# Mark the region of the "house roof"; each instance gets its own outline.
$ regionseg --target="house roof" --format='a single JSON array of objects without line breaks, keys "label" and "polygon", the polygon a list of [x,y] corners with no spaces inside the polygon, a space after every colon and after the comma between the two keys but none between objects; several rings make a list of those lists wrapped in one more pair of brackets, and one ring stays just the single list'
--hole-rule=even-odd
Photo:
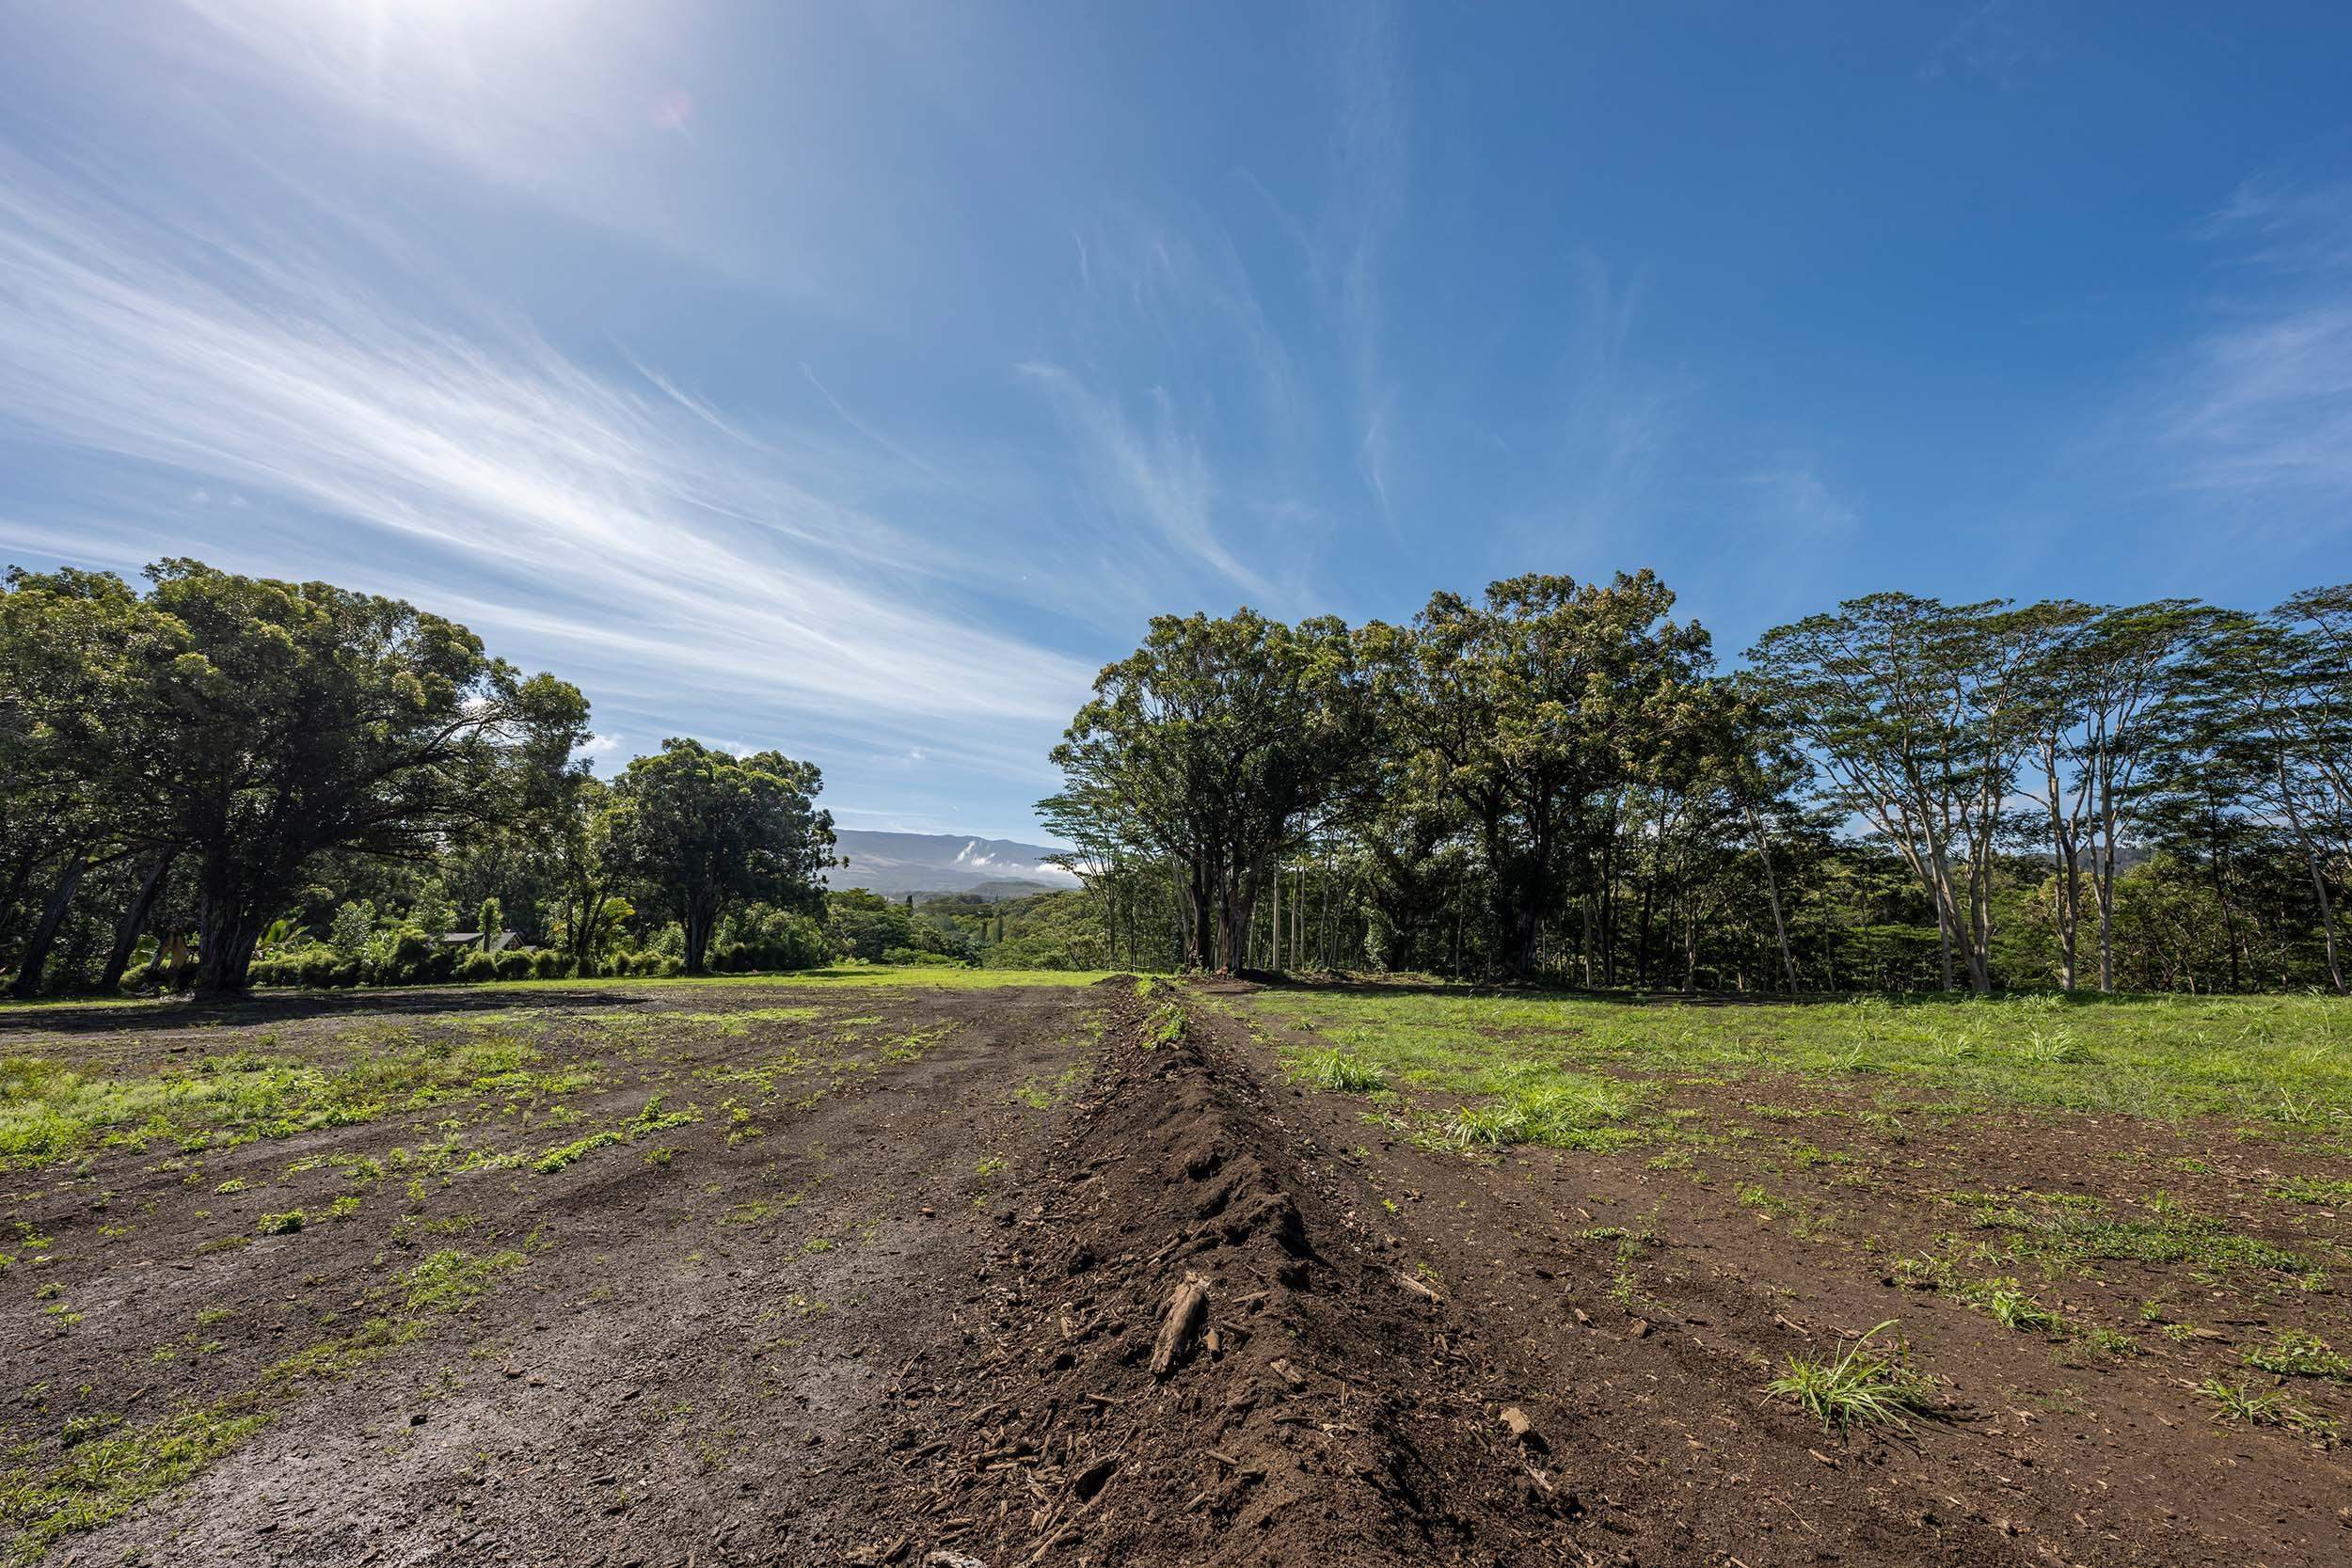
[{"label": "house roof", "polygon": [[519,934],[510,930],[503,930],[493,934],[485,941],[481,932],[449,932],[439,939],[442,945],[453,947],[480,946],[484,951],[494,953],[503,951],[516,942]]}]

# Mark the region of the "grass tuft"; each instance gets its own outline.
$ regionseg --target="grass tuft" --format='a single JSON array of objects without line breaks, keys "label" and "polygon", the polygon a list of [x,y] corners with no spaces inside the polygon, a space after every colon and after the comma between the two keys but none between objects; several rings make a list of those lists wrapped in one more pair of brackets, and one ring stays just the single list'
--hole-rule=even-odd
[{"label": "grass tuft", "polygon": [[1844,1433],[1858,1424],[1910,1431],[1909,1415],[1932,1408],[1932,1382],[1904,1364],[1899,1352],[1884,1355],[1870,1348],[1871,1339],[1896,1323],[1890,1320],[1879,1323],[1839,1353],[1829,1356],[1788,1356],[1782,1376],[1764,1386],[1766,1395],[1788,1400],[1829,1429]]},{"label": "grass tuft", "polygon": [[1363,1058],[1334,1047],[1312,1054],[1306,1059],[1304,1077],[1320,1088],[1343,1092],[1365,1093],[1376,1091],[1386,1086],[1386,1078],[1378,1069]]}]

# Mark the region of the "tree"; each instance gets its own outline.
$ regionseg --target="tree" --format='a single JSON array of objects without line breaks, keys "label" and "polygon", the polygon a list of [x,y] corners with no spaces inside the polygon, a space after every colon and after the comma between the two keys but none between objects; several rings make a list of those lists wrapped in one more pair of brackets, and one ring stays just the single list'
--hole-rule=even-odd
[{"label": "tree", "polygon": [[649,889],[648,903],[670,913],[684,928],[686,972],[703,974],[709,940],[721,915],[735,902],[757,898],[787,908],[817,908],[823,895],[817,875],[831,863],[834,839],[832,816],[813,803],[822,785],[818,768],[771,751],[736,758],[689,739],[666,739],[660,754],[634,758],[613,785],[605,833],[613,869]]},{"label": "tree", "polygon": [[1597,892],[1607,880],[1595,863],[1606,828],[1614,828],[1610,795],[1641,771],[1688,721],[1690,694],[1711,662],[1707,632],[1666,619],[1675,597],[1649,571],[1595,586],[1563,576],[1532,575],[1492,583],[1480,606],[1447,592],[1434,595],[1408,633],[1373,632],[1384,671],[1378,684],[1399,744],[1419,760],[1429,785],[1454,800],[1477,840],[1488,872],[1491,920],[1502,967],[1521,978],[1534,972],[1544,922],[1572,869]]},{"label": "tree", "polygon": [[1979,994],[1991,990],[1991,900],[1994,855],[2021,753],[2030,736],[2029,677],[2042,626],[2034,616],[2011,614],[2005,601],[1954,607],[1907,594],[1881,594],[1845,602],[1837,610],[1768,631],[1748,656],[1756,674],[1811,756],[1838,809],[1864,821],[1908,863],[1931,896],[1943,940],[1947,990],[1955,953],[1964,959],[1968,984]]},{"label": "tree", "polygon": [[2214,629],[2213,612],[2185,599],[2115,609],[2095,609],[2066,600],[2036,604],[2013,617],[2027,643],[2021,696],[2033,765],[2028,788],[2044,820],[2054,868],[2052,922],[2058,935],[2059,983],[2071,992],[2078,980],[2082,875],[2088,864],[2096,911],[2100,990],[2112,990],[2114,899],[2121,844],[2136,829],[2151,763],[2158,754],[2182,686],[2185,657]]},{"label": "tree", "polygon": [[[142,631],[137,595],[112,575],[72,570],[38,575],[11,569],[0,596],[0,850],[8,856],[6,895],[0,899],[0,962],[14,955],[16,996],[38,995],[51,953],[85,877],[139,850],[121,832],[141,804],[128,786],[131,731],[123,711],[135,689],[131,672]],[[16,911],[29,892],[39,912],[20,942],[13,940]],[[163,861],[149,892],[168,867]]]},{"label": "tree", "polygon": [[1290,627],[1244,608],[1229,618],[1155,616],[1144,644],[1129,657],[1104,667],[1053,757],[1070,783],[1063,795],[1042,804],[1049,813],[1090,810],[1104,826],[1180,867],[1187,918],[1186,960],[1200,967],[1242,968],[1248,962],[1247,940],[1259,896],[1285,855],[1304,842],[1364,753],[1370,737],[1352,637],[1337,619],[1318,617]]},{"label": "tree", "polygon": [[2352,864],[2352,675],[2344,661],[2352,655],[2352,587],[2300,594],[2266,616],[2227,615],[2201,650],[2193,702],[2218,759],[2273,824],[2283,825],[2301,858],[2317,915],[2328,984],[2341,995],[2347,986],[2331,887]]},{"label": "tree", "polygon": [[178,847],[190,858],[199,910],[199,991],[219,993],[244,990],[257,940],[315,858],[330,850],[407,859],[428,858],[453,835],[512,818],[543,784],[532,775],[561,765],[585,733],[586,705],[577,689],[546,674],[527,677],[487,655],[467,628],[396,600],[331,587],[234,576],[183,559],[151,566],[119,706],[123,728],[107,767],[139,809],[120,829],[143,847]]}]

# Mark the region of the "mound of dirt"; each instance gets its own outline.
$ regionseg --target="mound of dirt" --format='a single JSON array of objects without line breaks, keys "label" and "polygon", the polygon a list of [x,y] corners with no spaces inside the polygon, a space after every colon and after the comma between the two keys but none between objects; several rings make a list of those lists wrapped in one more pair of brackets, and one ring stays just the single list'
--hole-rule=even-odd
[{"label": "mound of dirt", "polygon": [[876,1537],[849,1550],[847,1561],[1001,1568],[1043,1562],[1307,1563],[1631,1561],[1567,1548],[1560,1530],[1585,1510],[1545,1471],[1544,1438],[1520,1414],[1486,1403],[1443,1331],[1439,1291],[1339,1244],[1341,1228],[1278,1135],[1259,1085],[1194,1029],[1147,1049],[1141,1001],[1119,1002],[1120,1029],[1062,1139],[1024,1190],[1039,1202],[996,1215],[1004,1239],[981,1277],[985,1293],[956,1344],[914,1357],[889,1390],[899,1417],[889,1442],[902,1470],[867,1498]]}]

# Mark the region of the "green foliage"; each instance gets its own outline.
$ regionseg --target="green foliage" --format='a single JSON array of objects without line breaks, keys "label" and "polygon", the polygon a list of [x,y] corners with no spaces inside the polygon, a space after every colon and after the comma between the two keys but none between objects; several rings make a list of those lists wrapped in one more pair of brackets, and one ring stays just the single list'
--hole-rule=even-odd
[{"label": "green foliage", "polygon": [[331,923],[326,944],[341,960],[356,961],[366,952],[375,926],[375,911],[372,903],[346,902],[338,908]]},{"label": "green foliage", "polygon": [[833,948],[846,956],[869,962],[908,963],[970,961],[977,954],[977,941],[949,921],[916,911],[899,902],[857,887],[827,894],[825,902],[828,932]]},{"label": "green foliage", "polygon": [[[487,655],[466,628],[397,601],[329,587],[242,577],[178,559],[151,566],[146,595],[84,574],[14,575],[0,604],[0,658],[39,695],[76,704],[65,765],[94,830],[132,851],[173,849],[183,855],[199,920],[197,984],[208,992],[243,990],[258,942],[319,858],[334,850],[383,856],[432,853],[457,829],[509,818],[522,809],[536,779],[562,768],[584,728],[585,706],[577,690],[544,675],[527,679]],[[343,961],[356,959],[357,921],[344,919],[338,932]]]},{"label": "green foliage", "polygon": [[694,1109],[670,1113],[661,1112],[662,1094],[653,1095],[634,1118],[623,1127],[601,1130],[546,1151],[531,1166],[539,1175],[552,1175],[600,1148],[615,1146],[670,1128],[696,1123],[704,1119],[701,1111]]},{"label": "green foliage", "polygon": [[2060,1315],[2042,1307],[2013,1276],[1987,1280],[1965,1288],[1960,1292],[1963,1300],[1986,1312],[2004,1327],[2015,1330],[2048,1333],[2063,1330],[2065,1322]]},{"label": "green foliage", "polygon": [[508,1250],[480,1258],[456,1249],[442,1249],[425,1257],[399,1276],[405,1309],[412,1314],[442,1314],[461,1309],[485,1293],[502,1275],[521,1265],[525,1259],[519,1251]]},{"label": "green foliage", "polygon": [[446,1039],[384,1050],[334,1068],[296,1059],[250,1053],[202,1058],[191,1067],[172,1067],[151,1076],[95,1077],[38,1057],[0,1058],[0,1169],[45,1165],[112,1148],[199,1149],[371,1121],[396,1110],[422,1108],[476,1089],[491,1074],[516,1073],[523,1083],[553,1090],[563,1080],[532,1076],[537,1053],[506,1039],[485,1038],[459,1043]]},{"label": "green foliage", "polygon": [[2200,1382],[2197,1391],[2215,1404],[2215,1421],[2259,1426],[2280,1426],[2330,1444],[2341,1439],[2339,1424],[2325,1416],[2293,1401],[2282,1389],[2258,1393],[2214,1377]]},{"label": "green foliage", "polygon": [[2281,1375],[2312,1377],[2352,1382],[2352,1359],[2317,1336],[2305,1332],[2290,1330],[2280,1333],[2269,1346],[2249,1346],[2241,1355],[2244,1365]]},{"label": "green foliage", "polygon": [[1291,626],[1244,609],[1227,617],[1156,615],[1136,653],[1104,667],[1052,757],[1068,780],[1063,794],[1041,804],[1041,813],[1110,860],[1146,845],[1177,860],[1189,887],[1188,959],[1199,967],[1245,967],[1248,927],[1270,867],[1300,841],[1302,826],[1343,787],[1373,738],[1368,691],[1353,635],[1334,617],[1314,618]]},{"label": "green foliage", "polygon": [[1785,1361],[1782,1375],[1764,1386],[1767,1396],[1786,1399],[1820,1421],[1825,1431],[1844,1432],[1858,1424],[1909,1431],[1909,1416],[1933,1407],[1933,1386],[1927,1378],[1906,1366],[1900,1353],[1883,1354],[1871,1348],[1870,1340],[1895,1323],[1893,1319],[1878,1324],[1840,1351],[1825,1355],[1792,1355]]},{"label": "green foliage", "polygon": [[1623,1125],[1640,1106],[1639,1089],[1613,1079],[1544,1072],[1534,1081],[1515,1085],[1491,1102],[1457,1109],[1444,1125],[1447,1141],[1463,1149],[1496,1148],[1521,1144],[1596,1150],[1613,1149],[1639,1140],[1640,1132]]},{"label": "green foliage", "polygon": [[644,886],[655,902],[677,918],[683,927],[685,971],[703,973],[709,941],[719,918],[740,900],[759,899],[788,906],[813,903],[818,895],[817,875],[831,861],[832,817],[813,804],[822,783],[818,768],[768,751],[737,758],[690,740],[670,739],[658,755],[633,759],[612,788],[604,828],[609,861],[620,874]]},{"label": "green foliage", "polygon": [[[2335,1000],[2311,996],[2118,1002],[2072,1007],[2069,1025],[2092,1053],[2086,1063],[2052,1063],[2013,1048],[2030,1036],[2037,1011],[2011,1002],[1922,998],[1897,1005],[1874,997],[1848,1005],[1769,1005],[1670,1010],[1610,1001],[1552,996],[1372,990],[1258,992],[1244,1000],[1246,1009],[1287,1029],[1306,1028],[1375,1064],[1394,1083],[1415,1083],[1470,1094],[1496,1093],[1531,1062],[1643,1074],[1728,1070],[1798,1073],[1957,1101],[1979,1100],[2176,1121],[2192,1117],[2306,1131],[2352,1127],[2352,1053],[2326,1044],[2352,1035],[2352,1011]],[[2201,1247],[2201,1227],[2156,1221],[2153,1234],[2134,1236],[2128,1228],[2082,1236],[2106,1247],[2185,1254]]]},{"label": "green foliage", "polygon": [[1385,1086],[1386,1080],[1376,1067],[1361,1058],[1335,1048],[1309,1054],[1304,1061],[1304,1077],[1318,1087],[1329,1090],[1366,1093],[1378,1090]]}]

